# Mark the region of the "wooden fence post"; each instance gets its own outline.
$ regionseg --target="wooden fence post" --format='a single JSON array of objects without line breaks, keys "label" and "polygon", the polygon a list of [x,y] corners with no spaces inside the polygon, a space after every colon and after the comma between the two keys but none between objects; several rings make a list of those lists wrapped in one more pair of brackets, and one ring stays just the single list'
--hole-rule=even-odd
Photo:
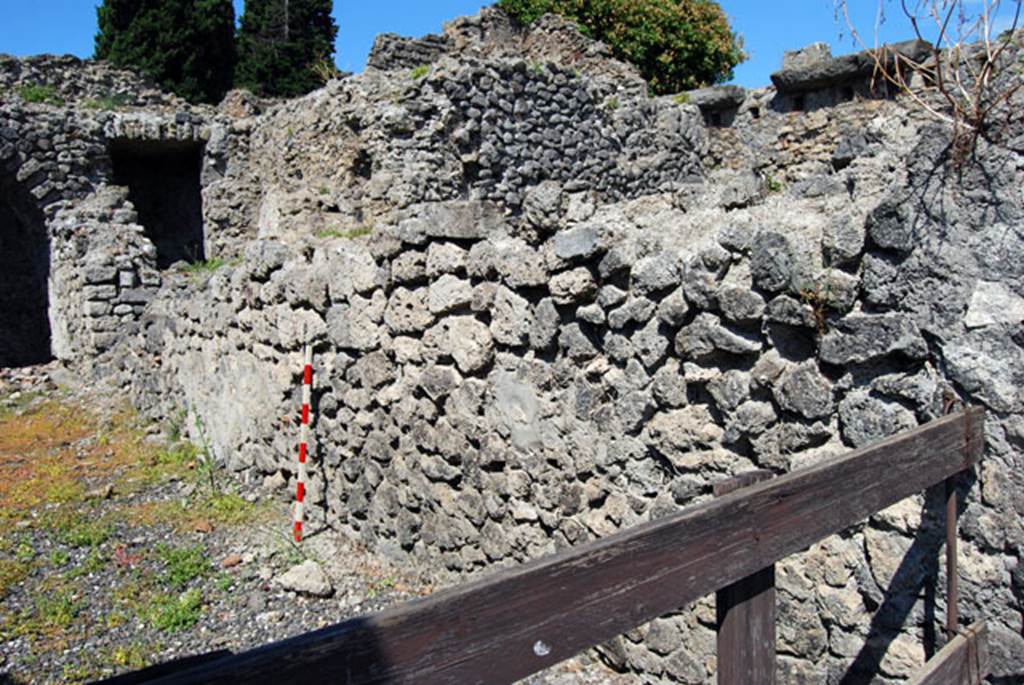
[{"label": "wooden fence post", "polygon": [[[717,640],[717,685],[775,685],[776,602],[775,583],[775,569],[774,564],[716,592]],[[721,497],[733,491],[772,478],[772,472],[759,469],[716,484],[713,489],[715,497]]]}]

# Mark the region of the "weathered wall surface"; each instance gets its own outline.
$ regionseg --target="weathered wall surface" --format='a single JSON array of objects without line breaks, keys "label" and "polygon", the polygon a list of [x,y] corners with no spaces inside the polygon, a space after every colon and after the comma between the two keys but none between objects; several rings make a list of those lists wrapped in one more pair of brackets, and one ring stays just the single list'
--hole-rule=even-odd
[{"label": "weathered wall surface", "polygon": [[[954,398],[985,405],[991,412],[986,461],[966,495],[962,553],[965,618],[992,620],[999,674],[1019,677],[1022,651],[1019,549],[1024,535],[1021,473],[1024,297],[1018,256],[1024,248],[1019,156],[1007,149],[983,146],[971,176],[956,178],[939,133],[893,103],[862,109],[855,102],[831,115],[789,118],[787,136],[821,148],[810,159],[775,157],[773,185],[749,171],[712,170],[712,181],[625,202],[600,203],[593,194],[548,181],[520,217],[508,218],[484,202],[431,203],[356,240],[306,237],[252,243],[240,265],[220,271],[201,287],[183,281],[146,314],[143,342],[161,366],[136,388],[142,402],[203,408],[219,458],[290,493],[301,344],[308,338],[317,344],[316,473],[308,493],[328,522],[350,531],[385,556],[449,579],[537,556],[629,526],[708,497],[712,482],[758,466],[784,472],[938,417]],[[781,682],[890,682],[921,665],[943,607],[940,499],[922,496],[905,502],[779,566]],[[714,672],[711,601],[633,632],[604,649],[616,665],[670,681],[707,682]],[[850,155],[848,136],[871,139]],[[727,140],[717,142],[741,160],[746,153]],[[824,128],[840,137],[814,138]]]},{"label": "weathered wall surface", "polygon": [[[75,314],[53,337],[78,342],[91,329],[96,350],[114,344],[96,366],[154,414],[201,410],[206,438],[220,462],[287,498],[292,491],[302,344],[316,344],[314,472],[306,491],[317,518],[359,537],[382,556],[448,582],[610,533],[706,499],[714,482],[758,466],[783,473],[935,418],[957,400],[985,406],[990,412],[985,463],[964,490],[961,616],[991,621],[997,677],[1008,683],[1024,677],[1024,566],[1024,278],[1024,167],[1019,119],[964,166],[951,163],[946,132],[895,102],[857,100],[859,84],[849,78],[800,93],[717,91],[691,94],[691,105],[646,97],[626,68],[609,63],[601,48],[547,19],[531,34],[488,12],[453,24],[430,45],[382,41],[376,68],[265,112],[237,93],[219,112],[101,113],[70,118],[89,129],[82,158],[81,188],[53,199],[54,291],[70,312],[95,311],[99,324]],[[923,664],[944,610],[940,498],[922,494],[779,565],[781,683],[897,682]],[[202,178],[209,256],[239,257],[207,276],[158,272],[124,189],[108,188],[105,140],[168,137],[206,141]],[[602,648],[606,659],[646,681],[701,683],[714,678],[714,612],[711,600],[636,630]],[[27,175],[19,169],[50,154],[42,142],[25,142],[64,112],[7,101],[0,105],[4,167],[32,188],[62,174],[61,161]],[[408,67],[425,54],[432,60],[424,75]]]},{"label": "weathered wall surface", "polygon": [[[5,204],[23,204],[14,198],[25,198],[39,218],[38,238],[31,238],[45,248],[43,271],[48,284],[48,300],[40,304],[50,329],[51,355],[70,362],[88,364],[133,326],[161,283],[156,251],[128,197],[128,188],[114,186],[110,143],[158,146],[197,145],[203,148],[200,176],[207,257],[230,258],[237,255],[253,222],[252,184],[245,173],[251,113],[194,108],[130,73],[112,69],[108,65],[69,57],[44,56],[20,59],[0,55],[0,166]],[[25,101],[32,88],[43,102]]]}]

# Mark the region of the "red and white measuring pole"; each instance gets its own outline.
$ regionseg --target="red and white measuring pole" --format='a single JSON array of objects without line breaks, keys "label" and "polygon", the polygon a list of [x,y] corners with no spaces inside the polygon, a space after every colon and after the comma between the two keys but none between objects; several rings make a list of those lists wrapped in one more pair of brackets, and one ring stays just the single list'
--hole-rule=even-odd
[{"label": "red and white measuring pole", "polygon": [[294,538],[296,542],[301,542],[304,513],[304,505],[306,474],[306,464],[308,455],[312,373],[312,349],[310,345],[306,345],[304,349],[304,367],[302,393],[301,438],[300,436],[298,474],[296,489],[296,501],[294,511]]}]

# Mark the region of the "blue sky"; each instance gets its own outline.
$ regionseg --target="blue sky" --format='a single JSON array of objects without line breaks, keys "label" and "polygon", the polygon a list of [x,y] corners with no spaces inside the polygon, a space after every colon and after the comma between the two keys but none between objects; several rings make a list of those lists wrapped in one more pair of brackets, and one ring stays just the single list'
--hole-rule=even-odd
[{"label": "blue sky", "polygon": [[[743,36],[750,59],[736,69],[736,83],[750,87],[768,85],[770,73],[780,67],[783,51],[818,41],[831,43],[834,55],[852,51],[854,47],[844,26],[834,19],[833,0],[719,0],[735,29]],[[336,56],[338,67],[348,71],[361,71],[375,35],[385,32],[416,36],[439,31],[443,22],[457,16],[474,13],[488,3],[477,0],[373,0],[366,2],[334,0],[334,13],[340,27]],[[0,52],[21,55],[44,53],[69,53],[84,57],[91,55],[96,27],[95,10],[98,0],[0,0]],[[882,30],[882,40],[896,40],[911,37],[910,27],[891,0],[886,0],[890,15]],[[857,8],[855,21],[869,40],[874,36],[875,0],[849,0]],[[237,14],[242,12],[242,0],[234,0]]]}]

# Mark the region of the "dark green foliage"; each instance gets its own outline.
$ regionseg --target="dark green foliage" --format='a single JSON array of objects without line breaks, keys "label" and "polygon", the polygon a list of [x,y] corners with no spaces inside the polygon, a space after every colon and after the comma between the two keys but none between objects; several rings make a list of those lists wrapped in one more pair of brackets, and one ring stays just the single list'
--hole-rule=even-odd
[{"label": "dark green foliage", "polygon": [[193,102],[218,102],[231,86],[235,58],[234,37],[234,12],[231,0],[105,0],[97,9],[99,31],[95,40],[95,58],[108,60],[118,66],[136,68],[153,79],[163,87]]},{"label": "dark green foliage", "polygon": [[522,23],[529,24],[549,11],[575,20],[585,34],[606,43],[618,58],[636,64],[654,94],[666,94],[726,81],[732,77],[732,69],[744,59],[740,39],[732,31],[720,6],[712,0],[498,0],[498,6]]},{"label": "dark green foliage", "polygon": [[332,0],[247,0],[238,35],[239,62],[236,72],[236,84],[261,95],[280,96],[294,96],[306,93],[322,85],[323,78],[318,75],[318,65],[333,64],[334,42],[338,29],[331,15]]}]

